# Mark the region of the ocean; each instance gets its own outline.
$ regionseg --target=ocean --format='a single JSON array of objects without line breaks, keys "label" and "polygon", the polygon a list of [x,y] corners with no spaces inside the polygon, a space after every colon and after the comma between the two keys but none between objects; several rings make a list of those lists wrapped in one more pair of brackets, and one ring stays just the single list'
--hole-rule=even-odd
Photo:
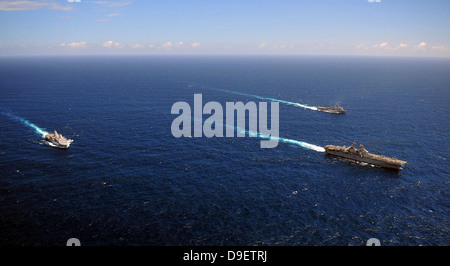
[{"label": "ocean", "polygon": [[[293,56],[74,56],[70,57],[2,57],[0,61],[0,246],[61,246],[70,238],[77,238],[86,246],[346,246],[363,246],[371,238],[378,238],[382,246],[448,245],[450,225],[449,162],[450,60],[425,58]],[[279,145],[270,149],[260,149],[261,139],[256,137],[173,137],[170,126],[177,115],[171,114],[172,104],[182,101],[194,106],[194,94],[202,94],[203,103],[214,101],[223,105],[227,102],[279,102]],[[330,145],[349,146],[353,141],[364,144],[369,152],[408,161],[403,170],[396,172],[331,157],[312,147]],[[42,133],[56,130],[74,141],[68,150],[52,148],[42,141]],[[338,103],[348,111],[345,115],[328,114],[303,107],[330,106]]]}]

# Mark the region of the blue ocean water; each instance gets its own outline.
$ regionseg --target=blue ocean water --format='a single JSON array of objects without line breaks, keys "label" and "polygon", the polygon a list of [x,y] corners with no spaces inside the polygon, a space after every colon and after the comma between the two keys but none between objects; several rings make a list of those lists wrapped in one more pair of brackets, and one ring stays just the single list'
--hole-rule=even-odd
[{"label": "blue ocean water", "polygon": [[[76,237],[85,245],[319,245],[364,245],[369,238],[378,238],[382,245],[448,245],[450,224],[449,163],[450,60],[446,59],[330,57],[272,57],[157,56],[151,57],[59,57],[1,58],[0,66],[0,245],[64,245],[69,238]],[[203,102],[259,102],[269,98],[311,106],[329,106],[338,103],[349,112],[345,115],[332,115],[280,102],[280,138],[291,141],[280,142],[275,149],[261,149],[259,138],[174,138],[171,133],[171,124],[177,115],[171,115],[171,105],[181,100],[193,104],[194,93],[202,93]],[[302,146],[298,142],[316,145],[350,145],[354,140],[365,145],[370,152],[398,158],[408,162],[402,171],[394,172],[341,160]],[[31,124],[48,133],[55,130],[75,141],[68,150],[55,149],[44,144],[38,131]]]}]

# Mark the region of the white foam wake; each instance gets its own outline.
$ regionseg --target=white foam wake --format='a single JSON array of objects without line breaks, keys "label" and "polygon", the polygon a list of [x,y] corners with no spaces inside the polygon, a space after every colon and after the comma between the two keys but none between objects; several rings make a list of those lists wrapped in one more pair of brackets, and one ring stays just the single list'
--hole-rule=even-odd
[{"label": "white foam wake", "polygon": [[[233,127],[237,130],[243,133],[246,133],[250,136],[255,136],[264,139],[272,139],[277,140],[280,142],[282,142],[297,145],[307,149],[313,150],[319,152],[325,152],[325,150],[323,147],[312,144],[305,142],[297,140],[289,139],[280,137],[272,136],[265,136],[258,133],[247,130],[242,129],[238,127]],[[231,127],[227,125],[226,125],[224,126]]]},{"label": "white foam wake", "polygon": [[273,98],[259,96],[257,95],[248,94],[234,91],[221,89],[214,89],[216,90],[233,94],[246,96],[253,97],[258,99],[271,101],[275,102],[279,102],[285,104],[303,108],[316,111],[318,110],[317,107],[307,105],[294,102],[287,101]]},{"label": "white foam wake", "polygon": [[290,139],[283,138],[279,138],[279,141],[292,144],[298,145],[304,148],[305,148],[319,152],[325,152],[325,150],[323,147],[308,143],[301,141]]},{"label": "white foam wake", "polygon": [[[238,132],[248,134],[249,136],[256,137],[264,139],[272,139],[277,140],[280,142],[297,145],[303,148],[304,148],[318,152],[325,152],[325,150],[323,147],[297,140],[289,139],[280,137],[263,135],[259,133],[248,130],[246,130],[236,126],[232,126],[225,124],[223,124],[223,126],[234,129]],[[196,120],[194,117],[194,121]]]},{"label": "white foam wake", "polygon": [[34,124],[27,120],[18,116],[8,113],[2,112],[2,114],[7,116],[11,118],[21,122],[25,125],[35,130],[35,132],[43,137],[48,134],[49,134],[48,132]]}]

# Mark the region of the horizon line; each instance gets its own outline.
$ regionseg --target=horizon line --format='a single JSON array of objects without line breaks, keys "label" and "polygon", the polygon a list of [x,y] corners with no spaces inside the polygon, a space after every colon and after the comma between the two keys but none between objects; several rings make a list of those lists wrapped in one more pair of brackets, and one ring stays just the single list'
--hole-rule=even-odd
[{"label": "horizon line", "polygon": [[40,57],[337,57],[370,58],[391,58],[430,59],[450,59],[450,57],[434,56],[428,56],[424,55],[420,56],[404,55],[373,55],[333,54],[238,54],[240,53],[232,54],[181,54],[141,54],[125,53],[123,54],[26,54],[4,55],[0,54],[0,58],[18,58],[31,57],[35,58]]}]

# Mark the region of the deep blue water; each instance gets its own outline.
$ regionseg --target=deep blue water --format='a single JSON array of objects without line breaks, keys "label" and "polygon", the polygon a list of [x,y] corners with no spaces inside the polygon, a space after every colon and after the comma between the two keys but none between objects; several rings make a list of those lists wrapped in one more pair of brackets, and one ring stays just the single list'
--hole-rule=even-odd
[{"label": "deep blue water", "polygon": [[[0,245],[65,245],[68,238],[77,237],[83,245],[364,245],[369,238],[378,238],[382,245],[448,245],[450,228],[449,163],[450,60],[441,59],[324,57],[104,57],[0,58],[0,226]],[[312,106],[327,106],[339,103],[349,112],[345,115],[332,115],[280,103],[280,137],[323,146],[330,144],[349,145],[355,140],[373,153],[399,158],[408,162],[402,171],[394,172],[341,160],[297,145],[281,142],[275,149],[261,149],[259,138],[174,138],[171,133],[171,123],[177,116],[170,113],[172,105],[181,100],[192,104],[195,92],[203,94],[203,101],[230,102],[263,101],[250,95],[291,101]],[[75,141],[68,150],[56,149],[43,144],[35,129],[6,114],[18,116],[48,131],[56,130]]]}]

